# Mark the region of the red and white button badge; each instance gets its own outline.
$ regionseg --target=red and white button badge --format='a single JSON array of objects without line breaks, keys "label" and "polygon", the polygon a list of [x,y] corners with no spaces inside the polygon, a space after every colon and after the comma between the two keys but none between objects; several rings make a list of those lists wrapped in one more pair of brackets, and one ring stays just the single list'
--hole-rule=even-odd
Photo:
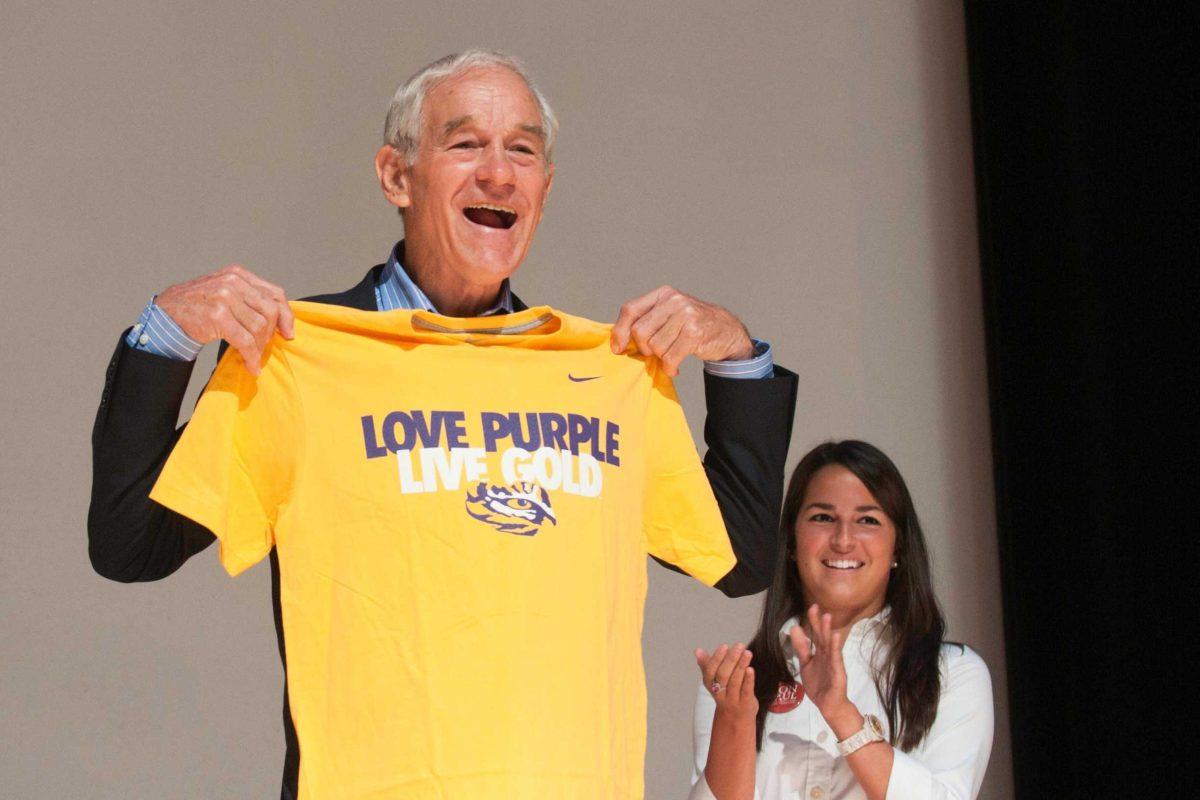
[{"label": "red and white button badge", "polygon": [[780,682],[778,690],[775,698],[768,708],[768,712],[779,714],[790,712],[802,702],[804,695],[804,690],[801,684],[794,682]]}]

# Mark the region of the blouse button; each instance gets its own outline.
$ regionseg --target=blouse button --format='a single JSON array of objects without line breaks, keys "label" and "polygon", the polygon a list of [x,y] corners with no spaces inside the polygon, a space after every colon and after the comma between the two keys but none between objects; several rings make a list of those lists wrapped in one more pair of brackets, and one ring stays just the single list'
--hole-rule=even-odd
[{"label": "blouse button", "polygon": [[824,743],[828,737],[828,733],[825,731],[820,731],[817,736],[817,741],[820,743]]},{"label": "blouse button", "polygon": [[820,800],[824,793],[821,787],[818,786],[811,789],[809,794],[812,800]]}]

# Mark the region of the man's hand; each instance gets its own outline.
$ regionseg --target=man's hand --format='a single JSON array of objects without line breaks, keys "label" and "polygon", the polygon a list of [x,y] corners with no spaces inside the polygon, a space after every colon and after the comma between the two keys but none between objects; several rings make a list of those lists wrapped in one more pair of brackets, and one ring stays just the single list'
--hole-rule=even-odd
[{"label": "man's hand", "polygon": [[667,374],[673,377],[677,375],[680,363],[690,354],[707,361],[741,360],[750,358],[753,353],[753,345],[745,327],[735,316],[725,309],[690,296],[668,286],[662,286],[621,306],[620,313],[612,330],[611,345],[614,353],[624,352],[632,339],[642,355],[659,357]]},{"label": "man's hand", "polygon": [[293,316],[282,288],[260,278],[239,265],[233,264],[196,279],[169,287],[156,297],[155,303],[173,319],[188,336],[202,344],[222,338],[241,354],[248,370],[255,375],[259,374],[262,355],[276,328],[288,339],[294,336]]}]

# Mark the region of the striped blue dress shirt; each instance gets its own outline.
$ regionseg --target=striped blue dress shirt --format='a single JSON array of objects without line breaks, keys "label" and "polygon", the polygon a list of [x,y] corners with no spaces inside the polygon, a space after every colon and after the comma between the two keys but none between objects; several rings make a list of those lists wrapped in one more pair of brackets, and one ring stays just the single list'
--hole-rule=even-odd
[{"label": "striped blue dress shirt", "polygon": [[[125,340],[130,347],[177,360],[195,360],[203,345],[187,336],[175,321],[157,305],[153,296]],[[416,284],[398,261],[394,247],[375,287],[377,306],[380,311],[407,309],[439,313],[429,298]],[[754,339],[754,354],[750,359],[713,362],[705,361],[705,371],[717,376],[735,378],[761,378],[773,375],[773,360],[770,344]],[[514,308],[509,282],[507,278],[502,284],[496,304],[479,316],[512,313]]]}]

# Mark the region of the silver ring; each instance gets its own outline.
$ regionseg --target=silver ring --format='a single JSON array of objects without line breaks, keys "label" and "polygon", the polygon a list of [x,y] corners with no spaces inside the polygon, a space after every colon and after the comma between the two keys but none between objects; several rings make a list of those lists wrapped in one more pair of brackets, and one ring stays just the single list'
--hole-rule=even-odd
[{"label": "silver ring", "polygon": [[722,684],[714,680],[709,687],[710,693],[715,696],[725,688]]}]

